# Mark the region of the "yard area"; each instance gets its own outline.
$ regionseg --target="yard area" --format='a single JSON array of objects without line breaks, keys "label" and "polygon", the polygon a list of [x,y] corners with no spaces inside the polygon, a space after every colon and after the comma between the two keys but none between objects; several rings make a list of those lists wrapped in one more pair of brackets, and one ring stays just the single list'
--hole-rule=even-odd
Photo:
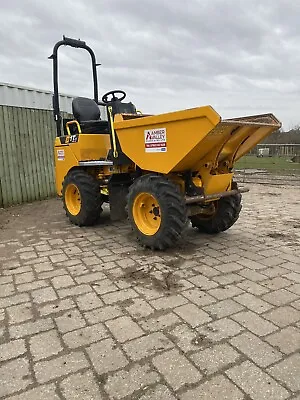
[{"label": "yard area", "polygon": [[[213,236],[200,234],[190,226],[178,247],[166,252],[153,252],[139,248],[127,223],[111,223],[106,209],[99,225],[88,229],[70,225],[63,211],[61,201],[53,199],[0,210],[0,398],[8,400],[48,400],[65,399],[121,400],[272,399],[299,399],[300,381],[300,187],[257,185],[251,184],[249,193],[243,194],[243,209],[239,220],[229,231]],[[270,168],[279,168],[286,161],[251,157],[251,168],[263,163]],[[239,166],[244,166],[248,158],[244,157]]]},{"label": "yard area", "polygon": [[277,156],[269,157],[258,157],[255,155],[246,155],[239,160],[235,165],[235,170],[246,169],[256,169],[265,170],[268,172],[275,174],[279,172],[287,174],[295,174],[300,175],[300,163],[292,162],[289,157],[275,157]]}]

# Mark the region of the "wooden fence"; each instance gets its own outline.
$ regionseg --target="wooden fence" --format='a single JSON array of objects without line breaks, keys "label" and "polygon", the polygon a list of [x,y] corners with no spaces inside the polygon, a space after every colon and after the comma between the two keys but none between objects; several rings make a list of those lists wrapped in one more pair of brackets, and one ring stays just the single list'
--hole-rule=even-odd
[{"label": "wooden fence", "polygon": [[0,105],[0,207],[6,207],[15,204],[43,199],[55,195],[54,165],[53,148],[55,133],[55,127],[51,111]]}]

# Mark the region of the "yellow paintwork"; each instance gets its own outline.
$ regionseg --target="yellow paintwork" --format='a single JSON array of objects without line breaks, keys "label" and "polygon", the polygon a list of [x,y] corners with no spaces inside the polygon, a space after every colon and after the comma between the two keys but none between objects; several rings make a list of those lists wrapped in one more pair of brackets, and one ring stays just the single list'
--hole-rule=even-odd
[{"label": "yellow paintwork", "polygon": [[[190,170],[198,173],[196,186],[203,186],[205,194],[212,194],[230,189],[232,178],[231,170],[235,161],[245,154],[264,138],[280,127],[280,123],[272,114],[246,117],[222,121],[220,117],[210,106],[197,108],[154,116],[149,116],[137,119],[130,119],[122,120],[121,115],[116,119],[114,124],[123,152],[137,164],[143,170],[168,174]],[[145,131],[151,129],[166,129],[166,152],[145,152]]]},{"label": "yellow paintwork", "polygon": [[134,222],[139,230],[141,232],[145,235],[150,236],[155,235],[158,231],[160,227],[161,223],[161,219],[159,205],[157,200],[152,194],[144,192],[140,192],[137,196],[134,201],[132,210]]},{"label": "yellow paintwork", "polygon": [[71,214],[75,216],[79,214],[81,209],[81,200],[80,193],[78,187],[74,184],[68,184],[65,191],[65,200],[66,206],[68,210]]},{"label": "yellow paintwork", "polygon": [[[56,185],[57,194],[61,196],[62,190],[62,184],[65,177],[71,169],[79,165],[79,161],[83,161],[105,159],[110,148],[110,138],[109,134],[80,134],[78,137],[78,142],[74,143],[69,143],[69,139],[67,144],[61,144],[60,138],[55,138],[55,149],[54,147],[55,157]],[[64,155],[59,157],[59,151],[63,151]],[[70,137],[66,137],[68,140]]]},{"label": "yellow paintwork", "polygon": [[[206,106],[177,112],[120,121],[120,116],[114,123],[123,152],[138,165],[141,169],[168,174],[173,171],[197,170],[208,162],[213,166],[225,157],[231,162],[239,158],[265,137],[282,125],[274,117],[261,121],[256,117],[250,117],[243,119],[221,121],[220,117],[210,106]],[[166,128],[167,144],[167,152],[145,153],[145,131],[149,129],[161,129]]]},{"label": "yellow paintwork", "polygon": [[106,159],[108,151],[110,148],[110,138],[109,134],[81,134],[77,143],[72,143],[72,150],[75,156],[78,160],[83,161],[93,160]]},{"label": "yellow paintwork", "polygon": [[77,127],[79,135],[81,132],[81,128],[79,122],[76,120],[71,120],[73,121],[68,121],[66,124],[66,128],[68,135],[71,135],[69,126],[73,124],[75,124]]},{"label": "yellow paintwork", "polygon": [[[59,138],[56,138],[55,143],[54,155],[55,161],[55,168],[56,188],[57,194],[60,195],[62,194],[62,187],[63,181],[68,172],[75,166],[78,166],[78,161],[71,149],[70,145],[60,145],[60,141]],[[60,155],[59,157],[59,152],[64,152]]]},{"label": "yellow paintwork", "polygon": [[[116,139],[117,134],[122,151],[132,160],[133,165],[106,167],[101,167],[95,172],[95,176],[102,179],[114,173],[120,173],[132,170],[137,166],[142,169],[143,173],[156,172],[165,174],[173,181],[180,186],[181,191],[185,192],[185,184],[181,173],[189,170],[193,172],[193,181],[196,186],[203,187],[205,195],[231,190],[232,169],[235,162],[257,144],[281,126],[280,122],[271,114],[238,118],[223,121],[219,115],[210,105],[186,110],[157,115],[129,114],[116,114],[112,122],[112,109],[108,110],[112,130],[113,154],[117,156]],[[66,137],[66,144],[61,144],[60,139],[56,137],[55,146],[56,180],[57,193],[61,195],[62,183],[69,170],[79,165],[79,161],[106,159],[111,143],[109,134],[79,134],[79,139],[77,143],[70,143],[72,136]],[[146,130],[165,129],[166,133],[166,151],[162,152],[146,152],[145,140]],[[58,150],[64,150],[64,158],[58,156]]]},{"label": "yellow paintwork", "polygon": [[[181,111],[121,121],[114,124],[115,129],[117,132],[122,150],[127,156],[143,170],[158,172],[167,174],[175,169],[176,165],[182,160],[183,156],[187,155],[208,133],[220,121],[220,117],[210,106]],[[161,128],[167,128],[167,153],[145,153],[145,138],[144,131],[150,129],[157,129]]]},{"label": "yellow paintwork", "polygon": [[228,190],[230,190],[230,184],[232,180],[233,174],[234,173],[227,173],[229,174],[224,174],[210,175],[205,182],[204,185],[205,194],[208,195],[216,193],[219,193]]},{"label": "yellow paintwork", "polygon": [[118,154],[116,142],[116,134],[114,128],[114,123],[112,111],[112,106],[109,106],[108,108],[108,112],[111,129],[112,140],[113,148],[113,154],[114,158],[117,158],[118,156]]},{"label": "yellow paintwork", "polygon": [[203,185],[203,184],[202,180],[198,177],[194,177],[193,179],[192,177],[192,181],[194,185],[198,187],[202,187]]}]

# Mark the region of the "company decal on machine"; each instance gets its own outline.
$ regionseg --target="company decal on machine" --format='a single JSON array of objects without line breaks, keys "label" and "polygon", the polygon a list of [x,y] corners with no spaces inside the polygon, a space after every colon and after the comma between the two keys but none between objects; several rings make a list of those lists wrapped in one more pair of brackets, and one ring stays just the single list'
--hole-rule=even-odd
[{"label": "company decal on machine", "polygon": [[66,136],[61,138],[61,142],[62,144],[77,143],[79,139],[78,135],[73,135],[69,136]]},{"label": "company decal on machine", "polygon": [[156,129],[145,130],[144,132],[145,138],[145,152],[166,152],[167,150],[167,141],[166,128],[158,128]]},{"label": "company decal on machine", "polygon": [[77,135],[71,135],[69,141],[69,143],[77,143],[79,138],[79,136]]},{"label": "company decal on machine", "polygon": [[57,150],[57,160],[63,160],[61,161],[65,160],[65,154],[64,150]]}]

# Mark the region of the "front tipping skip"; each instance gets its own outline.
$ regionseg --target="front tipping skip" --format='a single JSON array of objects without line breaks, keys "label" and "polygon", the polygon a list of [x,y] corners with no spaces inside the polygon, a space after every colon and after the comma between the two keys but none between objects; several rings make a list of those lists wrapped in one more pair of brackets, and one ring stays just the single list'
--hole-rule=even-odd
[{"label": "front tipping skip", "polygon": [[[280,122],[271,114],[253,116],[223,120],[210,106],[201,107],[157,115],[147,115],[137,112],[134,104],[122,102],[126,95],[123,91],[117,90],[106,93],[102,98],[102,102],[98,101],[96,61],[93,51],[82,41],[64,37],[54,48],[52,56],[54,71],[54,115],[57,126],[57,136],[55,142],[55,156],[57,193],[62,197],[65,210],[71,222],[79,226],[92,225],[98,220],[104,201],[110,204],[111,220],[120,220],[128,216],[133,229],[140,243],[152,249],[165,249],[173,245],[179,239],[188,220],[201,232],[216,233],[227,230],[237,221],[241,208],[241,193],[247,190],[239,189],[233,179],[233,164],[263,139],[281,126]],[[94,100],[81,97],[74,99],[72,105],[74,118],[62,120],[59,107],[57,52],[61,44],[86,50],[91,54],[94,88]],[[108,117],[106,121],[101,119],[99,105],[105,106]]]}]

